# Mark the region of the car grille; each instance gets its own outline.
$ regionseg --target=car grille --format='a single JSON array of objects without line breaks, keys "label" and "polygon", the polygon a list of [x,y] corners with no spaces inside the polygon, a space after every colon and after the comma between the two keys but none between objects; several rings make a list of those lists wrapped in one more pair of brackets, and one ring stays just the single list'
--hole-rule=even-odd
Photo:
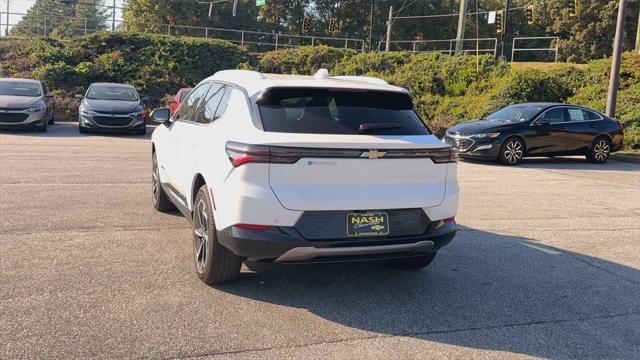
[{"label": "car grille", "polygon": [[[302,236],[308,240],[319,240],[346,239],[346,222],[347,214],[354,211],[305,211],[296,224],[295,228]],[[384,236],[385,238],[414,236],[424,234],[430,225],[430,221],[422,209],[396,209],[392,210],[371,210],[371,212],[384,212],[388,214],[389,218],[389,234]]]},{"label": "car grille", "polygon": [[129,117],[117,116],[113,117],[109,116],[93,116],[93,121],[97,124],[101,126],[116,127],[121,127],[128,126],[133,120]]},{"label": "car grille", "polygon": [[8,113],[0,112],[0,122],[5,123],[18,123],[22,122],[28,118],[30,114],[20,113]]},{"label": "car grille", "polygon": [[467,138],[457,137],[445,136],[445,142],[450,145],[457,150],[464,151],[470,148],[473,145],[474,141]]}]

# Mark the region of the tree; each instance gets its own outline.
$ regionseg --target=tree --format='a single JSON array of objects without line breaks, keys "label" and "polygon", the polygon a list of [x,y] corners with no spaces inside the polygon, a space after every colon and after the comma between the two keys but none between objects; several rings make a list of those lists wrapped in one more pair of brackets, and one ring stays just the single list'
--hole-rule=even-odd
[{"label": "tree", "polygon": [[36,0],[33,6],[27,10],[27,14],[22,19],[10,32],[15,35],[41,35],[57,37],[66,37],[74,35],[83,35],[85,27],[85,18],[87,28],[94,31],[106,28],[106,20],[108,8],[103,6],[102,0],[91,0],[91,2],[84,0]]}]

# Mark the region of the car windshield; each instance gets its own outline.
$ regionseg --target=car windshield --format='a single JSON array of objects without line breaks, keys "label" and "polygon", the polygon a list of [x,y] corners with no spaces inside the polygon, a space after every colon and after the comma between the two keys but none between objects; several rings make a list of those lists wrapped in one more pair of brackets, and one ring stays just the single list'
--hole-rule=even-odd
[{"label": "car windshield", "polygon": [[102,85],[94,85],[89,88],[86,98],[90,99],[103,100],[136,101],[138,101],[138,97],[137,93],[135,89],[131,87],[120,86]]},{"label": "car windshield", "polygon": [[16,81],[0,81],[0,95],[11,96],[37,97],[41,96],[41,92],[40,85],[37,83],[26,82]]},{"label": "car windshield", "polygon": [[289,88],[272,88],[264,93],[258,101],[259,108],[262,119],[264,130],[270,132],[336,134],[402,135],[428,135],[429,131],[414,110],[410,97],[404,93],[347,89]]},{"label": "car windshield", "polygon": [[486,120],[502,120],[512,122],[525,122],[530,120],[538,113],[543,109],[536,106],[512,105],[499,110],[485,117]]},{"label": "car windshield", "polygon": [[189,90],[183,90],[181,94],[180,95],[179,100],[180,104],[190,93],[192,89],[187,89]]}]

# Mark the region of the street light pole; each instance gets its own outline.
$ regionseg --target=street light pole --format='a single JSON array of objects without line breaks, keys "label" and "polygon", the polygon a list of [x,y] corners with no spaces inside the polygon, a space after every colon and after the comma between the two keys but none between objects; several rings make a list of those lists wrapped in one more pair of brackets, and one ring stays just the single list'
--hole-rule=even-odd
[{"label": "street light pole", "polygon": [[387,26],[386,42],[385,51],[388,52],[390,51],[390,40],[392,28],[393,12],[393,6],[389,6],[389,12]]},{"label": "street light pole", "polygon": [[607,100],[606,111],[606,115],[609,117],[615,117],[616,109],[617,95],[619,79],[619,74],[621,57],[625,15],[627,0],[620,0],[618,8],[618,13],[616,29],[614,41],[611,67]]},{"label": "street light pole", "polygon": [[374,13],[375,5],[374,0],[370,0],[370,9],[369,28],[369,40],[368,38],[369,45],[369,49],[370,53],[372,51],[373,37],[373,25]]},{"label": "street light pole", "polygon": [[468,4],[468,0],[460,0],[460,4],[458,21],[457,34],[456,39],[455,54],[457,55],[461,53],[463,49],[463,41],[464,37],[466,20],[466,16]]},{"label": "street light pole", "polygon": [[9,26],[10,8],[10,0],[7,0],[6,17],[6,23],[5,36],[9,36]]},{"label": "street light pole", "polygon": [[116,8],[116,0],[113,0],[112,15],[112,32],[116,31],[115,30],[115,26]]},{"label": "street light pole", "polygon": [[509,5],[509,0],[505,0],[504,16],[503,21],[503,30],[501,36],[501,52],[500,59],[505,59],[505,52],[506,34],[508,30]]}]

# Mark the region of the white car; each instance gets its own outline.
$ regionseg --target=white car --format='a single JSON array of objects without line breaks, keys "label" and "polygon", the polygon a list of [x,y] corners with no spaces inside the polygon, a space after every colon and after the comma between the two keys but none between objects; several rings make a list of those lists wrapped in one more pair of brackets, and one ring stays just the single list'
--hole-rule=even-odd
[{"label": "white car", "polygon": [[240,70],[220,71],[198,84],[171,119],[168,109],[156,109],[150,117],[159,124],[152,137],[154,207],[162,212],[176,207],[192,222],[195,265],[199,278],[207,284],[219,284],[237,279],[244,260],[295,263],[349,261],[383,259],[402,269],[418,269],[429,265],[440,248],[452,240],[457,230],[455,220],[459,191],[456,178],[457,154],[431,134],[414,110],[408,91],[372,77],[332,76],[324,68],[313,76],[279,75]]}]

